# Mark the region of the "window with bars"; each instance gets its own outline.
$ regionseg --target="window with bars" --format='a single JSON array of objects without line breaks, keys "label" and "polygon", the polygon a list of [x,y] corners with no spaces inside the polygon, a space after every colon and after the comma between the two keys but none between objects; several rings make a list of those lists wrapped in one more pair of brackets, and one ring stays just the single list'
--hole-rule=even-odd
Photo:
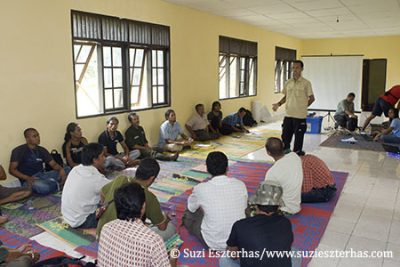
[{"label": "window with bars", "polygon": [[75,92],[76,97],[77,117],[84,117],[136,110],[168,106],[170,102],[169,53],[169,27],[165,26],[94,14],[76,11],[72,11],[73,52],[74,58]]},{"label": "window with bars", "polygon": [[275,49],[275,88],[274,92],[277,93],[281,93],[287,80],[288,80],[293,77],[292,76],[292,70],[291,72],[293,61],[297,60],[296,59],[296,50],[289,49],[285,48],[277,47]]},{"label": "window with bars", "polygon": [[220,36],[219,73],[219,99],[224,99],[241,97],[252,96],[256,95],[257,61],[257,43],[251,42],[225,37]]}]

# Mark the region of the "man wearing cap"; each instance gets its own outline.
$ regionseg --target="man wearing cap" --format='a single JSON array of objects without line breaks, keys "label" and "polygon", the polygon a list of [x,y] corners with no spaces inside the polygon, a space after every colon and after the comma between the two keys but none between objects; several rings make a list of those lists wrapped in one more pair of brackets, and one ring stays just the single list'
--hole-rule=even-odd
[{"label": "man wearing cap", "polygon": [[[220,257],[219,267],[234,267],[238,266],[245,267],[261,267],[268,266],[291,267],[291,260],[289,256],[281,257],[275,257],[261,256],[264,250],[271,251],[290,252],[293,239],[293,234],[290,221],[278,212],[279,207],[284,204],[282,201],[282,188],[276,182],[270,181],[264,181],[258,188],[254,196],[250,198],[250,204],[254,206],[255,210],[255,216],[240,220],[234,223],[227,244],[228,248],[227,257]],[[251,257],[252,252],[256,257]]]},{"label": "man wearing cap", "polygon": [[267,171],[265,178],[266,181],[275,181],[283,188],[283,194],[282,198],[286,206],[280,209],[289,215],[298,213],[301,209],[300,202],[301,204],[301,191],[303,179],[303,173],[301,159],[296,153],[292,152],[285,155],[284,152],[284,143],[278,138],[271,137],[266,141],[266,150],[269,156],[271,156],[275,161],[274,165]]}]

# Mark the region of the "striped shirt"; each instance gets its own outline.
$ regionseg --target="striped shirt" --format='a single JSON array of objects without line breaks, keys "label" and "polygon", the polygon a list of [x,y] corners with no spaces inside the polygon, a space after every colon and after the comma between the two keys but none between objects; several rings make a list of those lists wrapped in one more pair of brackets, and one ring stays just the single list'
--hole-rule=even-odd
[{"label": "striped shirt", "polygon": [[308,192],[315,188],[323,188],[329,185],[334,185],[334,179],[332,174],[327,166],[322,160],[317,157],[313,155],[305,155],[300,157],[302,162],[303,172],[303,176],[302,193]]},{"label": "striped shirt", "polygon": [[134,266],[141,267],[152,267],[150,266],[165,267],[170,266],[165,245],[161,237],[143,224],[140,220],[130,221],[126,221],[117,219],[108,223],[104,226],[100,236],[98,258],[98,267],[130,267]]}]

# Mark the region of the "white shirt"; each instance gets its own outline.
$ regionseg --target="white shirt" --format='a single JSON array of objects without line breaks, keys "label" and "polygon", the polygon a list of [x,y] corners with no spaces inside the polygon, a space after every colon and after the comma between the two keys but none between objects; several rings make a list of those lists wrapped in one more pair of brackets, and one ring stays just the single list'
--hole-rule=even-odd
[{"label": "white shirt", "polygon": [[110,181],[93,166],[85,166],[81,164],[72,169],[69,174],[65,183],[62,194],[61,206],[61,210],[64,220],[72,227],[78,227],[84,223],[88,215],[94,213],[100,200],[100,194],[102,187]]},{"label": "white shirt", "polygon": [[247,206],[247,200],[248,196],[245,184],[240,180],[223,175],[221,176],[217,176],[205,183],[201,183],[194,187],[193,191],[188,200],[188,207],[189,211],[194,212],[199,208],[202,208],[204,212],[204,217],[201,226],[201,232],[205,241],[210,248],[216,250],[225,250],[227,246],[226,241],[227,241],[233,225],[238,220],[245,218],[245,210]]},{"label": "white shirt", "polygon": [[292,214],[298,213],[301,209],[300,205],[301,201],[301,191],[303,178],[302,163],[300,157],[296,153],[292,152],[287,154],[282,158],[275,162],[273,166],[266,172],[265,180],[274,181],[281,185],[283,192],[282,199],[285,206],[281,208],[281,210]]},{"label": "white shirt", "polygon": [[196,111],[187,122],[186,125],[190,126],[191,127],[193,131],[202,130],[206,129],[209,124],[209,122],[206,115],[204,113],[201,117]]}]

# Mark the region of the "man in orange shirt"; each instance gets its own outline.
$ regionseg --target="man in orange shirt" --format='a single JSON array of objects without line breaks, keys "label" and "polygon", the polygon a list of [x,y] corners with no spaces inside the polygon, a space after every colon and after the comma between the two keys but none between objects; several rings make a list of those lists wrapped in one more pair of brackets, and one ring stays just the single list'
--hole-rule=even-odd
[{"label": "man in orange shirt", "polygon": [[[400,85],[396,85],[391,88],[391,89],[387,91],[377,99],[375,103],[371,114],[366,120],[361,130],[362,131],[364,131],[367,126],[369,125],[370,121],[374,119],[377,116],[381,116],[383,112],[385,116],[388,117],[388,113],[389,109],[394,107],[399,100],[400,98]],[[399,104],[398,107],[399,109]]]}]

